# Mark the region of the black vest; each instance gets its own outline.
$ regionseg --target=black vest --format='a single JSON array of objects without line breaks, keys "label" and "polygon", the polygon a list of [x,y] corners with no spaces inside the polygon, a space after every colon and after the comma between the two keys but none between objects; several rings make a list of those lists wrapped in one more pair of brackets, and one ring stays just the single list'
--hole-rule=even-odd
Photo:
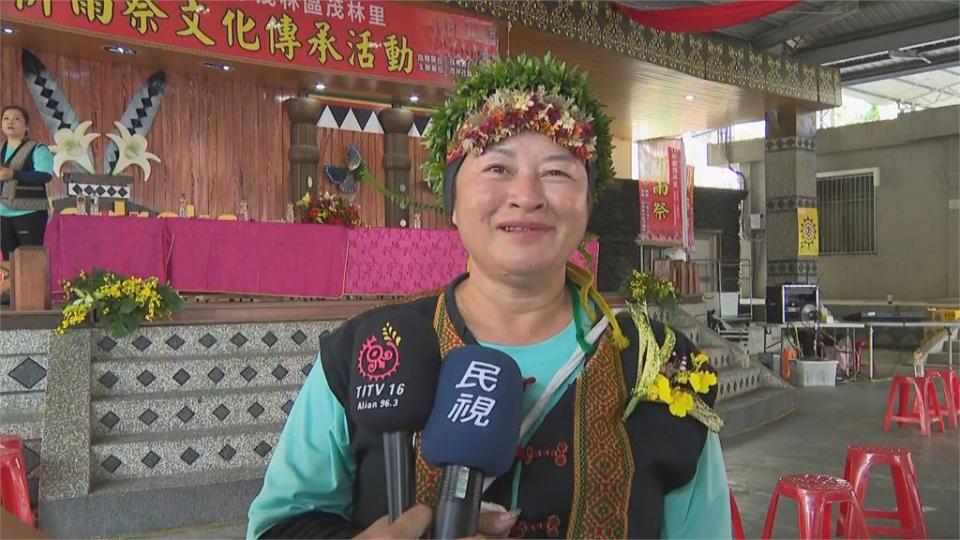
[{"label": "black vest", "polygon": [[[48,207],[46,185],[33,185],[9,179],[0,186],[0,200],[5,205],[11,208],[21,210],[44,210]],[[3,159],[4,166],[12,166],[13,170],[31,172],[36,170],[33,160],[34,151],[41,145],[25,138],[8,159]],[[0,150],[0,158],[5,158],[8,145],[5,141]],[[26,152],[25,156],[21,157],[22,152]]]},{"label": "black vest", "polygon": [[[573,504],[591,505],[591,511],[603,511],[603,496],[595,493],[580,493],[575,501],[574,477],[575,459],[586,460],[581,467],[595,467],[615,476],[622,469],[614,463],[590,463],[590,456],[574,456],[574,426],[576,395],[582,379],[578,379],[565,393],[533,434],[527,446],[519,449],[514,469],[496,480],[484,495],[484,499],[510,509],[515,468],[520,467],[518,506],[522,511],[512,535],[540,538],[566,537]],[[632,455],[633,477],[618,479],[630,485],[626,519],[629,538],[659,538],[662,525],[664,495],[692,481],[707,433],[707,427],[690,417],[680,418],[672,415],[666,405],[641,402],[625,423]],[[348,417],[352,456],[357,465],[351,521],[356,527],[365,528],[387,513],[382,435],[360,428]],[[321,358],[330,389],[347,411],[350,371],[355,367],[353,346],[357,327],[365,315],[360,315],[321,340]],[[390,311],[400,318],[421,320],[426,329],[432,329],[437,302],[437,295],[400,304],[378,308],[376,312]],[[637,376],[637,330],[632,318],[623,313],[616,318],[632,344],[621,354],[625,388],[632,388]],[[465,344],[476,343],[456,308],[451,285],[446,296],[449,317]],[[695,348],[689,340],[678,334],[675,352],[679,355],[694,354]],[[662,324],[651,322],[658,343],[663,343],[665,330]],[[717,394],[715,386],[703,399],[712,407]],[[587,432],[587,436],[601,438],[604,434]]]}]

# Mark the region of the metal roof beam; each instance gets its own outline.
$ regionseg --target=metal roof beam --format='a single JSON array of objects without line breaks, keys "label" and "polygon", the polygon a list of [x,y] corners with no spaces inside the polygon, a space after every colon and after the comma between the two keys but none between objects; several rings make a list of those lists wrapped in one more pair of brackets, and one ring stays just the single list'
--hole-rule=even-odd
[{"label": "metal roof beam", "polygon": [[753,46],[763,49],[773,47],[812,29],[841,19],[859,11],[859,2],[855,0],[839,0],[827,4],[817,13],[802,16],[792,20],[784,25],[759,34],[752,41]]},{"label": "metal roof beam", "polygon": [[885,66],[878,68],[847,73],[841,73],[841,79],[844,86],[884,80],[937,70],[953,67],[960,65],[960,55],[944,55],[934,58],[929,64],[919,61],[908,66],[901,64]]},{"label": "metal roof beam", "polygon": [[960,34],[955,12],[938,15],[939,20],[931,21],[927,18],[915,21],[905,21],[884,32],[865,35],[833,44],[798,51],[792,58],[799,61],[821,64],[828,64],[878,53],[956,37]]}]

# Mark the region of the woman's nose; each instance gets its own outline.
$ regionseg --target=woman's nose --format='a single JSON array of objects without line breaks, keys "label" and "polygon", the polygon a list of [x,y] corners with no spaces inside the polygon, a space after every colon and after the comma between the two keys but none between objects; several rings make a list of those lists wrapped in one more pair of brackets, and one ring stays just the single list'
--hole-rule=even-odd
[{"label": "woman's nose", "polygon": [[512,206],[520,208],[524,210],[535,210],[544,206],[545,202],[545,196],[541,180],[535,171],[520,170],[511,185],[510,197],[509,201]]}]

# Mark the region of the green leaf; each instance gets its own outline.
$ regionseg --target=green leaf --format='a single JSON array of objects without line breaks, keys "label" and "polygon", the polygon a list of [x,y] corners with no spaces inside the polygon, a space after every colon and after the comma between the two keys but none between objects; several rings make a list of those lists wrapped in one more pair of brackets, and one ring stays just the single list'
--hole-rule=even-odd
[{"label": "green leaf", "polygon": [[127,315],[133,312],[137,307],[136,303],[131,297],[125,297],[121,299],[118,311],[122,315]]}]

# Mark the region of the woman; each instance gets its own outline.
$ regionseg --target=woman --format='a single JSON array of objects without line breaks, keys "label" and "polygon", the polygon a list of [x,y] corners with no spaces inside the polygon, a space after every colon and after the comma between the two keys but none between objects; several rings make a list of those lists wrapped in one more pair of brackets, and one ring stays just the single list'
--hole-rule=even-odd
[{"label": "woman", "polygon": [[[726,477],[717,435],[719,420],[709,407],[716,394],[715,384],[689,412],[678,400],[667,407],[671,388],[659,393],[660,375],[696,364],[701,374],[708,370],[688,340],[649,320],[641,310],[614,316],[593,287],[591,275],[565,263],[582,241],[594,195],[613,177],[608,120],[588,91],[584,78],[548,56],[543,61],[523,57],[484,65],[465,80],[435,116],[425,142],[430,150],[428,180],[444,202],[471,258],[470,270],[439,294],[376,310],[376,314],[415,320],[438,335],[442,355],[462,344],[478,343],[504,351],[516,360],[524,376],[533,380],[524,393],[523,414],[530,412],[561,367],[579,350],[585,359],[547,400],[532,432],[521,439],[522,458],[484,493],[484,500],[505,510],[482,513],[479,533],[487,536],[620,538],[675,537],[729,537],[731,531]],[[388,525],[382,473],[380,438],[355,425],[343,412],[358,327],[369,314],[353,319],[322,341],[319,359],[298,396],[249,517],[248,537],[319,537],[418,538],[429,528],[438,472],[417,459],[417,506]]]},{"label": "woman", "polygon": [[4,261],[9,261],[14,250],[21,246],[42,245],[48,217],[48,203],[46,184],[52,179],[53,156],[47,147],[28,138],[29,113],[21,106],[12,105],[3,107],[1,124],[6,139],[0,151],[2,162],[0,166],[0,244]]}]

